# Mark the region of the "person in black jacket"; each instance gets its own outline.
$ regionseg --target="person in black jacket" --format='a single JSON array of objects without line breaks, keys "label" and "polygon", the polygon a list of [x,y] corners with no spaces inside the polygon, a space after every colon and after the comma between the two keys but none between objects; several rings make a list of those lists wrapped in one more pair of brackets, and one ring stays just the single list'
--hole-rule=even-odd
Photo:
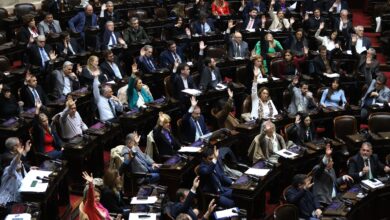
[{"label": "person in black jacket", "polygon": [[0,106],[0,119],[2,119],[6,120],[10,118],[18,116],[19,114],[20,107],[18,106],[23,106],[23,102],[20,102],[18,103],[15,97],[11,94],[11,90],[10,89],[7,85],[3,85],[2,90],[1,88],[0,101],[1,105]]},{"label": "person in black jacket", "polygon": [[171,132],[171,118],[169,115],[165,114],[162,112],[159,113],[159,118],[156,126],[153,130],[153,136],[160,155],[173,155],[176,151],[180,149],[180,145],[179,141],[175,138]]},{"label": "person in black jacket", "polygon": [[111,169],[107,169],[104,174],[103,179],[103,183],[104,183],[103,187],[101,191],[101,196],[100,200],[101,204],[109,211],[108,212],[122,214],[126,220],[130,210],[122,198],[122,193],[121,189],[123,184],[120,176],[118,170]]},{"label": "person in black jacket", "polygon": [[37,84],[37,77],[33,75],[30,75],[26,76],[26,81],[27,85],[25,85],[21,88],[20,93],[20,98],[24,103],[24,108],[28,109],[31,108],[35,107],[35,102],[40,102],[44,105],[46,105],[48,101],[48,99],[44,91],[41,86]]},{"label": "person in black jacket", "polygon": [[303,146],[304,144],[305,143],[310,142],[316,140],[317,137],[316,130],[309,115],[305,114],[297,114],[295,120],[295,124],[288,131],[289,135],[289,139],[295,143]]},{"label": "person in black jacket", "polygon": [[125,76],[125,72],[120,64],[115,58],[114,53],[110,50],[106,50],[102,52],[105,59],[105,61],[104,62],[100,64],[100,69],[103,75],[106,75],[109,81],[111,80],[118,81],[124,78]]},{"label": "person in black jacket", "polygon": [[182,90],[187,89],[197,89],[197,87],[191,75],[190,74],[190,69],[189,65],[185,63],[179,64],[176,61],[171,75],[170,79],[172,87],[172,94],[174,98],[178,100],[182,103],[186,102],[188,98],[182,91]]},{"label": "person in black jacket", "polygon": [[21,27],[17,35],[17,41],[18,39],[19,43],[26,44],[27,46],[31,46],[34,42],[34,39],[38,37],[39,33],[38,29],[35,22],[34,16],[30,14],[27,14],[22,17],[24,25]]},{"label": "person in black jacket", "polygon": [[188,214],[191,218],[193,220],[197,220],[198,218],[197,217],[199,213],[199,210],[195,209],[194,210],[191,206],[193,202],[193,200],[196,195],[196,191],[199,185],[200,181],[199,175],[193,180],[193,184],[191,190],[185,189],[182,188],[177,190],[176,195],[178,202],[175,203],[170,207],[171,211],[171,216],[175,218],[179,215],[179,214],[184,213]]}]

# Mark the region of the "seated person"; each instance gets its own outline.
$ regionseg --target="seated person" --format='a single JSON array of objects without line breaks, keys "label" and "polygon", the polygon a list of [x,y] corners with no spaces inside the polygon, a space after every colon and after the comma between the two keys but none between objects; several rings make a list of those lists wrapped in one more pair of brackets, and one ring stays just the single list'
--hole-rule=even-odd
[{"label": "seated person", "polygon": [[260,55],[264,58],[266,62],[264,66],[264,67],[267,73],[270,62],[270,60],[274,58],[280,57],[283,50],[283,48],[281,44],[278,40],[274,39],[272,33],[266,33],[264,37],[264,41],[259,40],[254,47],[252,56],[255,55]]},{"label": "seated person", "polygon": [[234,130],[236,126],[240,123],[236,117],[231,113],[234,109],[233,91],[229,88],[227,90],[228,94],[228,98],[227,102],[226,99],[221,99],[217,101],[215,106],[211,109],[211,114],[217,119],[218,127],[219,128],[227,128],[231,130]]},{"label": "seated person", "polygon": [[321,42],[322,46],[325,46],[327,50],[327,51],[331,52],[338,49],[340,50],[340,42],[337,38],[338,34],[338,31],[337,30],[333,30],[330,34],[329,36],[320,36],[321,31],[324,29],[325,23],[323,22],[321,22],[318,29],[315,34],[315,38]]},{"label": "seated person", "polygon": [[36,102],[39,102],[45,105],[48,103],[48,99],[43,89],[40,85],[37,84],[37,77],[33,75],[27,74],[26,77],[26,85],[22,86],[21,90],[20,91],[20,98],[24,103],[24,108],[27,109],[34,108]]},{"label": "seated person", "polygon": [[335,80],[334,78],[330,87],[324,90],[322,94],[320,103],[322,107],[326,108],[327,107],[335,107],[344,108],[347,101],[344,92],[344,90],[339,87],[339,79],[335,78]]},{"label": "seated person", "polygon": [[186,60],[184,56],[183,49],[183,48],[178,46],[174,41],[167,41],[167,49],[162,52],[161,51],[160,58],[161,66],[167,68],[171,69],[176,61],[178,64],[185,63]]},{"label": "seated person", "polygon": [[53,19],[53,14],[49,13],[46,13],[44,18],[45,19],[38,23],[39,34],[42,35],[50,34],[55,33],[61,33],[62,31],[59,21]]},{"label": "seated person", "polygon": [[138,184],[149,183],[156,183],[160,180],[159,169],[159,165],[154,162],[152,158],[142,152],[138,145],[140,138],[136,131],[126,136],[126,147],[124,147],[122,151],[122,155],[124,158],[124,166],[132,170],[129,172],[135,173],[140,172],[150,174],[150,177],[145,178],[141,178],[137,180]]},{"label": "seated person", "polygon": [[[252,61],[249,65],[248,64],[249,69],[248,71],[252,72],[253,70],[253,75],[257,75],[257,79],[252,79],[255,80],[250,82],[254,82],[259,83],[257,82],[263,78],[268,78],[269,76],[265,70],[266,62],[261,55],[255,55],[251,57]],[[251,84],[252,86],[252,83]]]},{"label": "seated person", "polygon": [[107,21],[106,25],[105,23],[105,28],[101,36],[101,49],[104,50],[111,49],[116,46],[119,45],[123,47],[123,48],[127,48],[127,44],[126,43],[123,39],[120,32],[115,31],[114,22],[112,21]]},{"label": "seated person", "polygon": [[338,30],[338,31],[343,37],[344,41],[350,39],[352,33],[354,32],[352,22],[349,18],[348,15],[349,14],[348,10],[344,9],[342,11],[341,9],[340,15],[339,17],[335,17],[334,19],[333,26],[333,30]]},{"label": "seated person", "polygon": [[159,153],[159,155],[172,155],[179,150],[181,145],[178,140],[174,137],[171,131],[171,118],[169,115],[165,114],[161,112],[160,111],[158,120],[156,125],[154,129],[153,130],[153,137]]},{"label": "seated person", "polygon": [[250,15],[249,16],[250,10],[251,12],[253,8],[257,10],[258,14],[259,13],[265,14],[267,9],[266,10],[266,6],[264,2],[260,0],[252,0],[247,2],[244,1],[240,2],[242,3],[239,9],[240,13],[241,11],[244,19],[244,20],[248,18]]},{"label": "seated person", "polygon": [[364,121],[368,116],[368,112],[367,108],[372,105],[379,103],[379,104],[388,103],[390,102],[390,89],[386,86],[387,78],[386,76],[381,73],[379,73],[377,77],[371,81],[371,83],[367,91],[364,95],[361,100],[361,117]]},{"label": "seated person", "polygon": [[269,30],[274,31],[280,31],[289,30],[292,25],[294,22],[293,16],[291,19],[290,17],[290,23],[289,20],[285,18],[285,12],[282,11],[284,10],[279,9],[275,15],[273,11],[274,11],[275,0],[271,0],[269,11],[269,15],[272,20],[272,22],[269,28]]},{"label": "seated person", "polygon": [[327,52],[327,48],[325,46],[321,45],[319,48],[319,55],[317,56],[313,59],[313,63],[315,71],[315,76],[320,79],[323,79],[325,73],[327,74],[338,73],[335,63],[333,62]]},{"label": "seated person", "polygon": [[302,28],[298,28],[300,29],[297,29],[294,35],[291,34],[288,40],[288,47],[294,55],[298,57],[307,56],[308,54],[308,43],[305,37],[304,38],[304,33]]},{"label": "seated person", "polygon": [[355,47],[357,53],[360,54],[365,51],[369,48],[371,48],[371,42],[369,38],[365,36],[364,35],[364,27],[360,25],[355,27],[355,33],[357,34],[351,34],[349,45],[349,50],[352,50],[352,47]]},{"label": "seated person", "polygon": [[178,201],[176,202],[170,207],[171,211],[171,216],[175,218],[181,214],[182,213],[188,214],[190,216],[190,220],[195,220],[199,219],[197,217],[199,213],[199,210],[195,209],[194,210],[191,206],[196,195],[196,192],[199,185],[200,179],[198,175],[193,181],[193,184],[190,190],[181,188],[177,190],[176,195]]},{"label": "seated person", "polygon": [[101,11],[99,17],[99,22],[101,27],[103,28],[103,26],[108,22],[106,21],[111,21],[115,23],[120,22],[121,22],[120,15],[120,14],[115,11],[113,2],[112,1],[108,1],[104,4],[102,4],[101,9]]},{"label": "seated person", "polygon": [[228,187],[234,182],[230,178],[225,175],[222,166],[222,161],[218,158],[219,154],[219,150],[216,149],[215,145],[214,148],[208,148],[204,151],[202,155],[202,159],[199,166],[198,173],[200,177],[202,184],[202,191],[206,192],[219,194],[219,199],[218,204],[225,208],[230,208],[234,207],[234,202],[232,196],[232,189]]},{"label": "seated person", "polygon": [[11,207],[15,203],[22,202],[21,193],[20,195],[19,189],[22,184],[22,180],[27,173],[22,164],[21,157],[24,153],[25,149],[21,146],[19,146],[16,153],[11,162],[7,167],[5,167],[2,173],[0,191],[1,194],[0,199],[0,205],[4,207]]},{"label": "seated person", "polygon": [[283,52],[283,60],[279,65],[278,72],[274,75],[277,77],[283,79],[290,79],[290,77],[293,77],[297,75],[300,75],[300,64],[299,66],[300,61],[299,58],[297,58],[291,50],[288,49]]},{"label": "seated person", "polygon": [[146,89],[144,84],[143,84],[141,79],[134,74],[138,73],[137,65],[133,63],[132,70],[132,74],[130,78],[129,79],[127,91],[128,101],[128,105],[129,109],[140,108],[144,108],[148,107],[144,104],[148,103],[153,102],[153,98],[149,91]]},{"label": "seated person", "polygon": [[257,17],[258,15],[258,10],[255,8],[253,8],[249,10],[248,14],[244,20],[244,22],[242,26],[242,30],[248,30],[246,31],[252,30],[256,30],[260,28],[261,26],[261,22],[259,18]]},{"label": "seated person", "polygon": [[232,27],[233,28],[234,27],[233,20],[229,20],[228,24],[228,28],[226,32],[226,36],[225,37],[228,44],[228,54],[229,58],[249,58],[249,54],[250,55],[247,42],[243,41],[242,39],[242,35],[241,33],[237,31],[230,35]]},{"label": "seated person", "polygon": [[[216,207],[215,200],[216,199],[212,199],[209,204],[206,213],[205,212],[201,220],[206,220],[210,219],[210,217],[213,213]],[[181,213],[174,219],[177,220],[194,220],[190,215],[185,213]],[[203,0],[199,0],[201,1]]]},{"label": "seated person", "polygon": [[6,85],[2,85],[0,97],[0,104],[1,102],[0,109],[0,120],[7,120],[14,117],[18,117],[21,109],[22,108],[24,103],[22,101],[18,102],[14,96],[12,95],[10,87]]},{"label": "seated person", "polygon": [[40,71],[44,73],[49,72],[52,67],[53,62],[57,57],[57,56],[55,52],[50,45],[46,44],[46,37],[43,35],[39,35],[36,39],[36,44],[31,45],[28,49],[28,52],[27,50],[28,56],[29,64],[40,67]]},{"label": "seated person", "polygon": [[[109,212],[100,202],[101,192],[99,188],[94,184],[94,178],[84,171],[83,174],[83,178],[87,181],[87,185],[84,190],[83,196],[83,200],[80,205],[80,209],[82,210],[80,213],[80,219],[107,219],[111,219]],[[83,218],[82,215],[87,215]]]},{"label": "seated person", "polygon": [[199,20],[195,22],[193,27],[194,29],[194,34],[203,35],[210,33],[215,31],[214,22],[210,19],[207,18],[207,15],[202,13],[203,14],[200,14]]},{"label": "seated person", "polygon": [[320,208],[320,204],[318,200],[310,190],[313,184],[311,181],[312,178],[307,176],[303,174],[296,174],[293,178],[292,182],[292,186],[287,190],[286,197],[288,203],[291,203],[298,207],[299,211],[299,217],[301,218],[315,220],[313,219],[318,219],[321,217],[322,211]]},{"label": "seated person", "polygon": [[129,26],[131,27],[126,28],[123,32],[124,41],[125,41],[127,45],[140,43],[143,42],[149,42],[150,38],[142,26],[139,25],[139,19],[136,17],[134,17],[130,19]]},{"label": "seated person", "polygon": [[172,87],[173,97],[183,103],[188,100],[188,98],[185,93],[182,92],[182,90],[187,89],[197,89],[197,87],[190,73],[190,66],[185,63],[180,64],[176,63],[175,64],[170,79]]},{"label": "seated person", "polygon": [[368,142],[364,142],[361,146],[360,151],[355,155],[349,159],[348,170],[348,174],[353,178],[356,183],[360,183],[361,180],[377,178],[384,173],[390,173],[390,167],[384,165],[379,159],[377,154],[373,154],[372,144]]},{"label": "seated person", "polygon": [[71,96],[68,96],[68,100],[67,100],[65,109],[60,113],[60,121],[61,135],[64,140],[69,140],[73,138],[78,136],[82,136],[84,131],[88,129],[87,125],[84,123],[80,115],[77,111],[77,108],[76,103],[72,98]]},{"label": "seated person", "polygon": [[201,110],[197,103],[198,102],[195,97],[191,97],[191,106],[186,114],[183,116],[182,123],[183,139],[187,142],[192,143],[198,140],[202,136],[209,133],[209,131],[206,125],[204,117],[201,113]]},{"label": "seated person", "polygon": [[107,73],[102,73],[100,68],[99,65],[99,59],[97,56],[93,55],[88,58],[86,66],[82,68],[78,66],[78,71],[81,72],[80,79],[80,84],[84,86],[92,87],[95,76],[93,75],[98,75],[98,81],[103,83],[109,81],[109,76],[105,74]]},{"label": "seated person", "polygon": [[22,156],[21,160],[23,161],[22,166],[24,170],[25,168],[28,172],[30,170],[30,166],[28,164],[24,162],[26,158],[28,152],[30,151],[31,147],[31,141],[27,140],[24,146],[21,141],[18,137],[8,137],[5,142],[4,144],[5,148],[5,152],[1,154],[0,160],[1,164],[1,167],[5,167],[9,166],[12,160],[18,155],[21,150],[22,152]]},{"label": "seated person", "polygon": [[125,203],[123,199],[122,200],[123,195],[121,187],[123,186],[122,178],[119,175],[119,174],[118,170],[114,169],[108,169],[104,172],[103,181],[103,187],[101,191],[101,196],[100,201],[103,206],[107,208],[107,210],[111,213],[116,213],[121,214],[126,218],[128,215],[130,210],[130,206]]},{"label": "seated person", "polygon": [[77,76],[73,71],[73,65],[74,64],[69,61],[64,61],[63,65],[61,70],[55,70],[52,72],[54,84],[53,91],[53,95],[55,99],[65,98],[67,95],[75,90],[79,89],[80,85],[80,84],[79,80]]},{"label": "seated person", "polygon": [[[309,18],[309,13],[306,12],[304,16],[303,27],[306,32],[311,31],[321,29],[321,31],[324,27],[324,17],[321,16],[321,9],[319,8],[315,8],[313,14],[315,16],[310,16]],[[319,27],[321,27],[321,23],[323,24],[322,28]]]},{"label": "seated person", "polygon": [[271,98],[269,93],[269,89],[266,87],[261,87],[258,91],[257,87],[258,89],[257,81],[259,72],[258,71],[254,71],[254,79],[253,81],[251,94],[252,106],[250,115],[250,119],[257,119],[262,120],[262,119],[266,120],[272,118],[274,118],[278,113],[278,112]]},{"label": "seated person", "polygon": [[36,23],[33,15],[31,14],[27,14],[22,17],[23,23],[23,24],[18,33],[16,37],[19,43],[27,45],[27,47],[30,47],[35,41],[39,34],[39,31],[36,25]]},{"label": "seated person", "polygon": [[318,201],[325,206],[329,205],[336,196],[340,185],[348,182],[353,183],[353,178],[348,175],[344,175],[338,178],[335,171],[333,167],[332,150],[331,143],[327,143],[324,157],[322,159],[319,164],[314,167],[312,171],[313,175],[313,183],[314,181],[313,189],[313,193],[315,197],[317,197]]},{"label": "seated person", "polygon": [[[201,74],[199,86],[199,89],[203,91],[207,91],[211,89],[215,89],[217,85],[218,84],[222,82],[222,77],[221,77],[219,68],[216,66],[217,62],[214,58],[207,57],[204,59],[204,63],[198,64],[202,67],[198,68],[202,71],[199,71]],[[204,56],[200,56],[200,61],[201,59]]]},{"label": "seated person", "polygon": [[153,46],[149,45],[146,45],[140,49],[140,55],[137,59],[137,63],[140,67],[140,71],[141,70],[143,74],[152,73],[157,72],[155,71],[159,68],[158,66],[154,60],[153,55]]},{"label": "seated person", "polygon": [[63,40],[56,44],[57,50],[56,50],[59,55],[60,53],[60,56],[65,58],[69,56],[74,56],[83,52],[84,52],[83,48],[79,44],[76,39],[70,37],[70,36],[69,32],[62,32],[61,35],[61,39]]},{"label": "seated person", "polygon": [[[275,129],[275,124],[269,120],[264,122],[261,126],[261,130],[260,134],[255,137],[250,146],[248,152],[250,157],[252,156],[252,162],[255,163],[260,160],[264,159],[274,161],[272,162],[277,162],[278,155],[275,153],[278,151],[286,148],[286,144],[282,136],[276,133]],[[253,156],[252,154],[253,151]]]},{"label": "seated person", "polygon": [[288,108],[288,113],[293,116],[294,116],[299,112],[303,113],[307,113],[311,110],[317,107],[312,93],[308,90],[308,83],[304,82],[300,82],[300,88],[295,87],[298,83],[298,79],[296,76],[292,81],[292,82],[288,87],[289,90],[291,95],[291,102]]},{"label": "seated person", "polygon": [[366,85],[369,86],[372,80],[376,78],[379,73],[379,65],[380,65],[377,59],[376,58],[376,50],[373,48],[368,48],[367,53],[365,54],[363,53],[359,55],[356,51],[356,47],[352,47],[352,52],[358,60],[358,73],[364,76]]},{"label": "seated person", "polygon": [[61,157],[62,153],[62,142],[56,130],[49,124],[49,120],[46,114],[40,113],[40,109],[42,104],[37,101],[35,109],[35,116],[33,124],[32,135],[33,145],[37,152],[44,153],[52,159],[56,159]]},{"label": "seated person", "polygon": [[212,4],[211,5],[211,10],[213,15],[216,16],[223,16],[230,15],[229,3],[227,1],[223,0],[214,0]]},{"label": "seated person", "polygon": [[106,84],[101,86],[99,81],[98,78],[100,71],[96,71],[98,72],[93,72],[94,79],[93,84],[93,94],[95,103],[99,112],[99,119],[104,122],[109,121],[115,120],[118,118],[118,114],[122,112],[123,112],[123,107],[119,99],[113,95],[112,87],[111,86]]},{"label": "seated person", "polygon": [[107,77],[110,82],[112,80],[117,81],[122,80],[126,75],[126,74],[122,68],[122,67],[118,60],[115,59],[114,53],[110,50],[105,50],[103,53],[103,58],[104,56],[105,60],[104,62],[100,64],[100,68],[103,74]]},{"label": "seated person", "polygon": [[170,30],[171,30],[172,37],[175,38],[181,36],[185,36],[185,35],[190,38],[191,36],[191,31],[184,23],[184,18],[180,16],[179,15],[176,19],[176,23],[174,25]]},{"label": "seated person", "polygon": [[308,114],[306,114],[300,113],[296,115],[294,125],[290,127],[291,128],[287,131],[289,134],[289,139],[292,141],[296,144],[303,146],[305,144],[303,143],[311,142],[317,139],[317,135],[316,130],[314,124],[312,120]]}]

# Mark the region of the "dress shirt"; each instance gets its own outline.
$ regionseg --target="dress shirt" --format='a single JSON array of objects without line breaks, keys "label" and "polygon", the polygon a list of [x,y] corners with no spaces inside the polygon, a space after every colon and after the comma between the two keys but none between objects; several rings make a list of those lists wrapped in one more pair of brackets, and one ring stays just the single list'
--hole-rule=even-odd
[{"label": "dress shirt", "polygon": [[187,78],[186,78],[182,76],[181,77],[181,78],[183,82],[184,88],[187,89],[188,89],[188,82]]},{"label": "dress shirt", "polygon": [[38,30],[36,29],[32,30],[34,29],[28,28],[29,31],[32,37],[35,38],[39,36]]},{"label": "dress shirt", "polygon": [[358,53],[361,51],[364,51],[368,49],[364,47],[363,46],[363,42],[362,38],[358,37],[357,39],[356,46],[356,51],[360,51]]},{"label": "dress shirt", "polygon": [[32,93],[34,98],[34,101],[37,102],[41,102],[41,99],[36,89],[31,87],[28,87]]},{"label": "dress shirt", "polygon": [[138,108],[143,107],[145,107],[145,101],[140,91],[138,91],[138,97],[139,97],[137,101],[137,104],[136,104]]},{"label": "dress shirt", "polygon": [[211,29],[207,22],[201,24],[202,32],[203,33],[207,33],[211,31]]},{"label": "dress shirt", "polygon": [[68,93],[72,92],[72,83],[68,76],[63,75],[64,79],[64,82],[63,95],[67,95]]},{"label": "dress shirt", "polygon": [[118,67],[116,64],[117,63],[111,62],[113,63],[108,62],[108,63],[111,67],[114,72],[115,76],[120,79],[122,79],[122,76]]},{"label": "dress shirt", "polygon": [[278,151],[279,151],[279,145],[275,134],[273,134],[272,137],[269,137],[267,134],[265,137],[267,140],[271,142],[272,146],[272,152],[275,153]]},{"label": "dress shirt", "polygon": [[114,105],[110,106],[109,102],[110,100],[105,97],[101,95],[100,96],[99,87],[100,83],[97,77],[96,76],[93,82],[93,91],[94,99],[98,109],[101,122],[102,121],[106,121],[112,119],[116,117],[115,113],[115,109],[116,110]]},{"label": "dress shirt", "polygon": [[250,19],[246,28],[246,30],[249,30],[253,29],[253,26],[255,19],[251,18]]},{"label": "dress shirt", "polygon": [[70,139],[76,136],[81,135],[82,135],[84,130],[88,129],[87,125],[84,123],[81,117],[77,111],[74,116],[75,117],[71,117],[69,114],[69,109],[66,107],[60,114],[60,119],[61,117],[60,124],[63,138],[68,139]]}]

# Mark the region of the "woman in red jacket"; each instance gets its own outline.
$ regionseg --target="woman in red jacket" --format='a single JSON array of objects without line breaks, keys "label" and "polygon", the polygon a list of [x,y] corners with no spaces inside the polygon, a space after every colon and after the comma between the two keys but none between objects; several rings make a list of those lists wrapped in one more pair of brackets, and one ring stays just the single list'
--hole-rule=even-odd
[{"label": "woman in red jacket", "polygon": [[230,15],[229,3],[223,0],[216,0],[212,3],[211,8],[212,6],[212,11],[213,15],[217,16],[221,16]]}]

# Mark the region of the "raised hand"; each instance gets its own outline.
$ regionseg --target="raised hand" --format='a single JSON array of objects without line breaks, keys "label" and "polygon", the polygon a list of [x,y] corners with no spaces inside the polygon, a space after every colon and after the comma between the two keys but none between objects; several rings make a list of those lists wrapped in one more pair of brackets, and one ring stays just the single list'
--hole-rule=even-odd
[{"label": "raised hand", "polygon": [[300,116],[298,113],[295,117],[295,124],[299,124],[301,121]]},{"label": "raised hand", "polygon": [[343,177],[344,181],[348,182],[352,182],[353,184],[354,181],[352,177],[348,175],[344,175]]},{"label": "raised hand", "polygon": [[256,66],[254,66],[253,72],[254,76],[254,80],[256,81],[260,73],[259,72],[259,68]]},{"label": "raised hand", "polygon": [[195,191],[198,187],[200,182],[200,177],[198,176],[196,176],[193,181],[192,189],[193,188]]},{"label": "raised hand", "polygon": [[55,51],[50,51],[49,54],[50,60],[55,60],[57,57],[57,53],[56,55]]},{"label": "raised hand", "polygon": [[191,32],[189,28],[187,27],[185,30],[187,36],[191,36]]},{"label": "raised hand", "polygon": [[214,153],[213,157],[214,155],[214,159],[218,159],[219,153],[219,151],[215,145],[214,148]]},{"label": "raised hand", "polygon": [[242,7],[245,7],[246,3],[245,4],[245,0],[241,0],[241,3]]},{"label": "raised hand", "polygon": [[290,25],[291,25],[295,22],[295,18],[293,17],[291,17],[289,21],[290,21]]},{"label": "raised hand", "polygon": [[200,41],[199,44],[199,48],[202,52],[207,46],[208,45],[205,45],[204,41]]},{"label": "raised hand", "polygon": [[332,153],[332,149],[328,144],[326,147],[326,151],[325,152],[327,157],[330,157]]},{"label": "raised hand", "polygon": [[305,13],[304,18],[304,20],[308,20],[309,18],[309,14],[307,13]]},{"label": "raised hand", "polygon": [[325,24],[323,23],[325,22],[321,22],[319,28],[320,29],[322,30],[323,29]]},{"label": "raised hand", "polygon": [[132,65],[132,73],[134,73],[138,72],[138,67],[136,62],[135,61]]},{"label": "raised hand", "polygon": [[352,44],[356,44],[357,40],[357,35],[356,34],[352,34],[351,37]]},{"label": "raised hand", "polygon": [[136,130],[135,132],[133,132],[135,136],[135,138],[134,139],[137,144],[139,143],[141,137],[137,132]]},{"label": "raised hand", "polygon": [[103,11],[107,9],[105,2],[103,5],[102,3],[101,10]]},{"label": "raised hand", "polygon": [[144,48],[141,48],[140,51],[140,56],[144,56],[145,55],[145,51]]},{"label": "raised hand", "polygon": [[228,29],[232,29],[235,25],[233,20],[229,20],[228,23]]},{"label": "raised hand", "polygon": [[194,96],[192,96],[190,100],[191,102],[191,106],[194,107],[196,106],[198,102]]},{"label": "raised hand", "polygon": [[82,174],[83,179],[85,179],[88,183],[92,183],[93,181],[93,177],[92,172],[90,176],[86,171],[83,171]]},{"label": "raised hand", "polygon": [[27,140],[24,147],[24,154],[26,155],[31,149],[32,143],[31,145],[31,140]]},{"label": "raised hand", "polygon": [[233,94],[234,95],[232,90],[229,88],[227,90],[229,97],[229,98],[233,98]]},{"label": "raised hand", "polygon": [[275,5],[275,0],[271,0],[271,1],[270,5],[273,6]]}]

